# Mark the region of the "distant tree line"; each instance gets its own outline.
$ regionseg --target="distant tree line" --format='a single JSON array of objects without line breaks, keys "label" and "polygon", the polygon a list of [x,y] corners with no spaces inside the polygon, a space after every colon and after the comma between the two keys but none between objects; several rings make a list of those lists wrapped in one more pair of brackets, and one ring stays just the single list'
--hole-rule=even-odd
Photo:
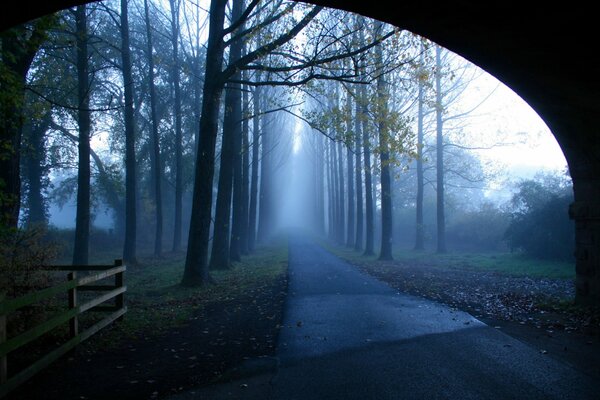
[{"label": "distant tree line", "polygon": [[[411,237],[417,250],[425,249],[433,224],[437,252],[446,252],[451,238],[465,233],[471,217],[498,227],[494,206],[467,206],[473,195],[481,195],[486,177],[479,160],[460,139],[461,123],[471,112],[453,107],[475,75],[438,46],[379,22],[333,10],[285,0],[212,0],[208,11],[191,1],[109,0],[66,10],[10,29],[1,33],[0,97],[0,226],[7,235],[22,227],[47,226],[49,203],[76,200],[77,209],[72,254],[73,264],[89,263],[93,216],[102,206],[111,210],[114,220],[114,238],[122,245],[124,261],[137,264],[138,245],[151,248],[155,257],[187,248],[183,285],[199,285],[210,281],[210,269],[228,268],[274,233],[282,159],[286,159],[283,132],[292,129],[288,118],[299,118],[311,127],[313,222],[315,231],[365,254],[391,260],[393,245],[402,237]],[[546,216],[568,202],[566,185],[560,190],[522,183],[513,202],[514,211],[504,237],[510,248],[547,256],[568,240],[558,233],[559,226],[542,225]],[[527,242],[547,235],[547,229],[557,234],[546,247]],[[410,212],[412,234],[397,229]],[[552,203],[535,202],[532,196],[547,189],[544,199],[553,199]],[[446,211],[462,208],[461,222]]]}]

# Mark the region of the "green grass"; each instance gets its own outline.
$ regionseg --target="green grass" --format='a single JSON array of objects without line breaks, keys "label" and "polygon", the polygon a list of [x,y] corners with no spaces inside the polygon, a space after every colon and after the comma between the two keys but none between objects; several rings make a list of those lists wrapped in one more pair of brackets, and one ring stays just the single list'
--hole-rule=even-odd
[{"label": "green grass", "polygon": [[[395,249],[393,254],[396,261],[403,263],[410,263],[450,269],[463,269],[475,271],[492,272],[515,276],[526,276],[540,278],[565,279],[575,279],[575,267],[574,262],[569,262],[534,259],[521,254],[511,253],[473,253],[451,252],[445,254],[423,251],[421,252]],[[348,260],[361,263],[368,263],[377,261],[377,256],[367,257],[363,256],[359,253],[344,247],[336,247],[329,244],[323,243],[325,247],[339,256]]]},{"label": "green grass", "polygon": [[280,244],[273,247],[259,248],[253,255],[243,258],[242,262],[234,263],[231,269],[220,271],[210,271],[214,283],[199,287],[184,287],[180,285],[184,267],[184,258],[182,254],[167,259],[142,259],[140,265],[127,269],[126,282],[127,287],[126,300],[128,311],[123,320],[96,340],[92,340],[94,347],[105,347],[117,343],[120,338],[135,338],[141,336],[159,335],[188,321],[196,312],[209,303],[225,301],[233,301],[270,285],[286,275],[288,258],[286,245]]}]

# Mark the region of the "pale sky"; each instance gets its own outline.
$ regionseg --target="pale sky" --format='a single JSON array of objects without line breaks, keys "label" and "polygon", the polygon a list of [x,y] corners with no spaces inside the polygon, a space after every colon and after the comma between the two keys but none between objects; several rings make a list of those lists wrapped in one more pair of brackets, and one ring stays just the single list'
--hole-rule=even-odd
[{"label": "pale sky", "polygon": [[510,199],[515,183],[521,179],[531,179],[539,172],[554,172],[560,174],[565,172],[567,164],[562,151],[548,127],[535,111],[520,97],[508,87],[489,74],[483,71],[467,89],[462,102],[458,107],[467,110],[480,103],[485,98],[490,95],[469,117],[461,135],[461,142],[471,147],[492,147],[487,149],[473,151],[481,158],[485,170],[495,174],[497,178],[489,182],[489,188],[486,192],[486,197],[501,202]]}]

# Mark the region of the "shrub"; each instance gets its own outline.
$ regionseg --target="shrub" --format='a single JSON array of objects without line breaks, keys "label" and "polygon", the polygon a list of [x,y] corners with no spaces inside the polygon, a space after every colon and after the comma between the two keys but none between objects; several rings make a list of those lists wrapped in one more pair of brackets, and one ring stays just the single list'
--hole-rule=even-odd
[{"label": "shrub", "polygon": [[[34,290],[43,288],[48,286],[50,282],[50,274],[41,267],[52,262],[58,253],[58,246],[47,238],[45,226],[39,225],[22,229],[1,229],[0,234],[0,292],[8,298],[16,298]],[[44,301],[30,307],[26,307],[16,313],[11,314],[11,318],[9,326],[11,334],[16,331],[23,331],[26,327],[31,326],[44,319]]]},{"label": "shrub", "polygon": [[453,248],[459,248],[463,250],[480,251],[497,251],[505,249],[506,245],[503,239],[504,234],[510,221],[509,215],[490,203],[484,203],[479,210],[468,212],[455,216],[453,220],[449,225],[446,232],[448,242],[451,243]]},{"label": "shrub", "polygon": [[526,180],[519,183],[518,192],[513,196],[512,203],[514,210],[511,216],[511,221],[504,235],[505,239],[511,250],[522,251],[531,256],[543,259],[566,260],[572,260],[575,243],[574,225],[568,216],[568,206],[573,200],[573,192],[570,184],[555,177],[546,177],[542,180]]}]

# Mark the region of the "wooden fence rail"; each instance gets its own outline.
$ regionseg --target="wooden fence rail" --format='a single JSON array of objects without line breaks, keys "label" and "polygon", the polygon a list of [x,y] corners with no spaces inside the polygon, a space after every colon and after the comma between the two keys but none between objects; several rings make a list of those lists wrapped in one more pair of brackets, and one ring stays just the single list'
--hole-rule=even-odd
[{"label": "wooden fence rail", "polygon": [[[48,288],[42,289],[14,299],[5,299],[3,294],[0,294],[0,398],[4,396],[82,342],[116,320],[121,319],[127,310],[124,299],[126,289],[124,276],[126,269],[121,260],[115,260],[114,265],[60,266],[46,267],[55,271],[69,271],[67,275],[67,281]],[[7,318],[10,313],[65,292],[68,294],[68,306],[67,310],[51,317],[45,321],[11,338],[7,337]],[[68,322],[69,324],[69,339],[64,343],[43,356],[32,364],[19,371],[9,371],[8,357],[10,353],[24,346],[43,335]],[[99,311],[111,313],[81,333],[79,327],[79,315],[87,311],[92,312]],[[99,296],[82,304],[78,300],[78,292],[98,292]],[[96,282],[114,276],[114,285],[90,285]],[[111,299],[115,299],[115,305],[100,305]],[[95,271],[87,275],[78,277],[77,273],[86,271]]]}]

